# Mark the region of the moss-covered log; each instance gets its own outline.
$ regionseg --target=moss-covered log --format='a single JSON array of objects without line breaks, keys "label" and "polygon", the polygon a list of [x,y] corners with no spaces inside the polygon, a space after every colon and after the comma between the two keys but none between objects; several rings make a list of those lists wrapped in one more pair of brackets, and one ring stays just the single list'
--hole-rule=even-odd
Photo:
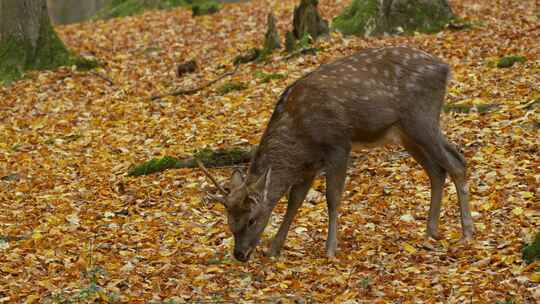
[{"label": "moss-covered log", "polygon": [[95,67],[98,63],[94,61],[74,56],[65,46],[54,30],[51,23],[48,13],[46,0],[3,0],[0,5],[0,83],[11,82],[21,77],[26,70],[38,70],[53,69],[60,66],[71,65],[78,65],[90,67]]},{"label": "moss-covered log", "polygon": [[141,176],[164,171],[168,169],[183,168],[192,168],[197,167],[196,160],[200,160],[207,167],[218,167],[229,166],[248,163],[250,161],[252,154],[252,149],[248,148],[233,148],[231,149],[216,149],[218,150],[205,149],[195,152],[193,156],[186,158],[179,158],[167,156],[160,158],[155,158],[142,164],[133,167],[128,170],[128,176]]},{"label": "moss-covered log", "polygon": [[339,31],[345,34],[350,34],[362,36],[367,36],[387,34],[410,34],[416,32],[433,33],[439,31],[452,21],[455,17],[447,0],[352,0],[351,4],[343,10],[341,14],[333,20],[332,26]]},{"label": "moss-covered log", "polygon": [[540,231],[538,231],[534,239],[531,244],[526,245],[523,250],[523,258],[527,263],[531,263],[535,260],[540,258]]}]

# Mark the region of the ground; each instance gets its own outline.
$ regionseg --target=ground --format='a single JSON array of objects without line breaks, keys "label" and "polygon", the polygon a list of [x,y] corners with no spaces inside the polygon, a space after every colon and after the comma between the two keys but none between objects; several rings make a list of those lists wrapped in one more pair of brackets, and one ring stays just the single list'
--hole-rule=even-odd
[{"label": "ground", "polygon": [[[361,39],[334,34],[318,43],[318,56],[307,55],[284,61],[276,53],[270,63],[245,64],[231,80],[247,84],[247,89],[218,95],[219,84],[193,95],[150,101],[149,97],[180,87],[194,87],[232,69],[230,63],[240,52],[262,45],[268,8],[274,9],[282,36],[290,25],[295,1],[256,1],[227,5],[216,15],[193,18],[190,11],[180,9],[164,12],[150,12],[139,16],[58,27],[59,34],[69,47],[80,54],[92,54],[106,62],[105,68],[87,73],[68,68],[47,72],[32,72],[24,79],[0,89],[0,302],[85,301],[155,302],[182,303],[189,302],[254,303],[283,301],[371,303],[534,303],[539,293],[538,262],[527,267],[521,256],[522,245],[533,237],[539,226],[540,109],[532,102],[540,97],[540,59],[538,19],[534,12],[535,1],[522,1],[509,7],[507,1],[451,0],[455,13],[476,22],[474,28],[429,35]],[[265,258],[262,245],[247,264],[238,263],[231,258],[232,241],[222,207],[205,197],[213,188],[198,169],[183,169],[139,177],[127,177],[128,169],[134,164],[164,155],[183,156],[206,146],[213,148],[257,144],[279,94],[288,84],[321,64],[368,47],[403,44],[416,47],[438,56],[450,64],[454,73],[447,96],[447,104],[497,104],[487,111],[449,112],[442,116],[443,132],[462,149],[468,162],[476,238],[470,245],[456,245],[460,228],[455,190],[447,183],[441,226],[443,241],[424,241],[430,182],[419,166],[398,147],[374,149],[355,154],[356,161],[350,167],[342,206],[339,251],[335,260],[325,258],[326,215],[323,180],[318,178],[310,201],[300,210],[280,259]],[[195,57],[202,69],[181,79],[175,78],[175,65]],[[348,1],[320,0],[320,12],[329,21]],[[526,56],[527,60],[504,69],[491,64],[506,55]],[[265,235],[264,243],[276,230],[285,205],[280,204]],[[283,74],[287,77],[263,82],[254,75],[259,71]],[[230,176],[231,168],[211,170],[222,181]]]}]

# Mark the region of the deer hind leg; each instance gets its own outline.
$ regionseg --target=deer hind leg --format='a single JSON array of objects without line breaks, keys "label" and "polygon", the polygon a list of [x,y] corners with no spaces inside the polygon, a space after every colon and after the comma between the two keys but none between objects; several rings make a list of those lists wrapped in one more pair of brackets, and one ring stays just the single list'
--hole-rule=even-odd
[{"label": "deer hind leg", "polygon": [[445,170],[433,159],[419,147],[419,146],[409,139],[404,139],[403,144],[409,153],[423,168],[429,176],[431,185],[431,202],[430,206],[426,232],[427,236],[436,239],[441,239],[438,229],[441,209],[441,205],[445,181],[447,174]]},{"label": "deer hind leg", "polygon": [[316,173],[312,173],[301,182],[292,186],[289,193],[287,209],[282,222],[278,231],[272,241],[270,247],[269,256],[278,256],[285,241],[291,224],[298,210],[302,204],[313,182]]},{"label": "deer hind leg", "polygon": [[350,152],[350,148],[335,147],[328,155],[325,161],[326,171],[326,196],[328,208],[329,221],[328,234],[326,245],[327,256],[331,258],[335,257],[337,247],[338,211],[345,181],[348,158]]},{"label": "deer hind leg", "polygon": [[474,226],[471,214],[471,210],[469,200],[469,192],[466,180],[466,164],[463,157],[452,144],[448,143],[449,142],[442,136],[442,143],[446,154],[446,158],[449,162],[448,166],[452,168],[449,172],[455,185],[458,196],[460,207],[460,211],[463,234],[460,242],[467,242],[473,238],[474,230]]},{"label": "deer hind leg", "polygon": [[455,186],[457,192],[460,209],[461,221],[463,234],[461,241],[467,241],[472,239],[474,230],[469,201],[469,194],[466,179],[466,165],[464,159],[454,147],[448,143],[440,131],[438,127],[421,125],[414,125],[415,122],[410,121],[408,125],[404,123],[405,133],[416,142],[420,149],[423,151],[449,174]]}]

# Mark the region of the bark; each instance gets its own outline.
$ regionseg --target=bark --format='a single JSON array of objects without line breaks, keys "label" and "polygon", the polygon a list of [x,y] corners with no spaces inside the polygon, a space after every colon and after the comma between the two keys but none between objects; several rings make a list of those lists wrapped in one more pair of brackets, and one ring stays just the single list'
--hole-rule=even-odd
[{"label": "bark", "polygon": [[299,6],[295,8],[294,12],[293,25],[293,34],[297,40],[303,39],[304,35],[309,34],[313,39],[317,39],[320,35],[326,35],[329,33],[328,22],[323,19],[320,15],[317,8],[318,0],[301,0]]},{"label": "bark", "polygon": [[265,36],[264,49],[270,51],[270,52],[281,47],[280,42],[279,35],[277,29],[276,23],[276,19],[273,13],[269,13],[267,19],[267,31]]},{"label": "bark", "polygon": [[333,20],[333,27],[345,34],[352,34],[362,36],[368,36],[388,34],[410,34],[416,32],[434,33],[443,29],[448,23],[452,21],[455,17],[447,0],[352,0],[351,4],[343,10],[341,14]]},{"label": "bark", "polygon": [[70,61],[70,55],[64,44],[59,38],[53,28],[48,13],[47,4],[46,0],[2,0],[0,3],[0,82],[11,81],[21,76],[25,70],[34,69],[51,69],[66,64]]}]

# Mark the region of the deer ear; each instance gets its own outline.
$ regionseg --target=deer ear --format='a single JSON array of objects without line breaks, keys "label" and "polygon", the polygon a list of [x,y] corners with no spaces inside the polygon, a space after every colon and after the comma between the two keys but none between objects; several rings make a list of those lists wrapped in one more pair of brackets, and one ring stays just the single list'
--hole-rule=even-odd
[{"label": "deer ear", "polygon": [[270,181],[271,173],[272,169],[268,168],[266,172],[262,175],[259,178],[250,188],[251,191],[254,192],[262,194],[263,198],[263,202],[267,200],[268,192]]},{"label": "deer ear", "polygon": [[231,180],[229,184],[229,189],[231,189],[231,190],[239,187],[244,183],[244,179],[240,171],[236,170],[233,173]]}]

